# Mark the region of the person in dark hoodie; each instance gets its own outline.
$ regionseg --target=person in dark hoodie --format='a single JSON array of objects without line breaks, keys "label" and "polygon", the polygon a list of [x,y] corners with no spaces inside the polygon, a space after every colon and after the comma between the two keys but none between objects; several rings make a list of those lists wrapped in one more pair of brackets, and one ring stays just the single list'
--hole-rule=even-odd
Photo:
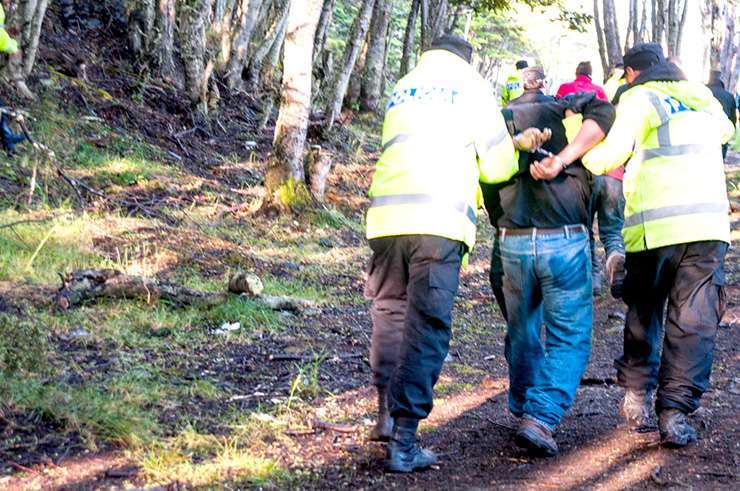
[{"label": "person in dark hoodie", "polygon": [[[484,201],[492,223],[497,230],[491,269],[492,287],[507,321],[505,353],[509,368],[509,410],[522,420],[515,436],[515,443],[536,455],[553,456],[559,451],[552,434],[571,404],[590,355],[592,318],[592,283],[590,249],[587,225],[590,221],[591,175],[578,162],[549,182],[536,181],[529,175],[530,164],[539,158],[537,153],[521,152],[518,172],[501,184],[481,183]],[[558,100],[542,93],[546,75],[539,66],[523,69],[524,94],[508,104],[504,112],[509,132],[515,134],[525,128],[551,129],[551,138],[541,146],[544,152],[558,152],[567,145],[568,112],[580,113],[572,119],[593,121],[601,130],[601,138],[608,131],[614,118],[614,110],[609,102],[597,99],[593,92],[574,94]],[[540,341],[543,325],[547,333],[545,342]]]},{"label": "person in dark hoodie", "polygon": [[[669,447],[682,447],[695,440],[697,435],[686,416],[697,409],[702,395],[708,387],[716,332],[724,310],[724,259],[730,240],[729,207],[721,148],[733,135],[734,129],[718,101],[703,84],[688,81],[678,67],[666,61],[659,43],[637,44],[624,55],[628,88],[621,97],[615,122],[606,139],[580,159],[583,165],[595,174],[602,174],[628,160],[624,182],[626,203],[623,233],[626,249],[626,274],[623,296],[628,308],[625,325],[623,355],[615,361],[619,383],[626,391],[619,411],[632,427],[643,427],[649,423],[653,390],[657,387],[655,403],[662,445]],[[549,180],[563,165],[551,157],[533,165],[533,176]],[[566,166],[578,148],[566,148],[557,155]],[[599,131],[589,120],[583,126]]]},{"label": "person in dark hoodie", "polygon": [[[737,120],[737,108],[734,96],[726,90],[724,84],[721,79],[721,72],[717,70],[712,70],[710,73],[709,80],[707,86],[711,91],[714,96],[720,103],[729,120],[735,125]],[[724,159],[726,156],[729,144],[722,144],[722,153]]]}]

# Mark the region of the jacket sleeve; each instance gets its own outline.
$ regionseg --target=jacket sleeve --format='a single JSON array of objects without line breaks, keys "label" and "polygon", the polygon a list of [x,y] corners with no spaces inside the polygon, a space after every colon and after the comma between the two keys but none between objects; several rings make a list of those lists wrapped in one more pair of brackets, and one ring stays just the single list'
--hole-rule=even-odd
[{"label": "jacket sleeve", "polygon": [[0,52],[9,54],[13,54],[18,51],[18,46],[16,41],[12,38],[4,28],[0,28]]},{"label": "jacket sleeve", "polygon": [[[649,121],[651,104],[646,100],[643,94],[623,98],[616,110],[616,117],[610,131],[607,127],[608,134],[604,141],[585,154],[581,159],[584,166],[595,175],[605,174],[617,168],[630,158],[635,144],[640,135],[644,133]],[[598,123],[597,118],[592,118]]]},{"label": "jacket sleeve", "polygon": [[518,153],[515,149],[499,107],[490,91],[481,92],[476,105],[470,107],[473,138],[479,171],[479,181],[486,183],[493,184],[507,181],[518,172]]},{"label": "jacket sleeve", "polygon": [[720,135],[721,143],[724,144],[734,137],[735,129],[734,123],[728,118],[720,102],[716,98],[712,97],[706,110],[711,114],[718,125],[718,134]]}]

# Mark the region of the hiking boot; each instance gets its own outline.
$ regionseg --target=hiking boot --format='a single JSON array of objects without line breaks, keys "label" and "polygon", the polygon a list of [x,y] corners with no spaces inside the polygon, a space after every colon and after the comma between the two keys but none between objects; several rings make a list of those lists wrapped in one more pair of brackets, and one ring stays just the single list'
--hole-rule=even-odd
[{"label": "hiking boot", "polygon": [[389,414],[388,401],[388,386],[377,387],[378,414],[375,426],[371,430],[368,436],[370,441],[375,441],[386,442],[390,439],[393,427],[393,421]]},{"label": "hiking boot", "polygon": [[622,297],[624,280],[626,275],[625,268],[625,255],[619,251],[614,253],[610,254],[606,261],[606,266],[607,276],[609,280],[611,294],[613,298],[618,299]]},{"label": "hiking boot", "polygon": [[679,410],[675,409],[665,409],[659,415],[659,428],[662,446],[673,448],[681,448],[692,442],[697,441],[697,434],[695,430],[689,423],[685,414]]},{"label": "hiking boot", "polygon": [[395,423],[387,450],[384,466],[386,472],[403,473],[408,473],[425,469],[437,463],[437,457],[433,452],[421,448],[417,445],[416,436],[419,420],[411,418],[396,418]]},{"label": "hiking boot", "polygon": [[556,443],[552,436],[552,431],[544,425],[533,419],[525,415],[522,420],[515,436],[515,443],[520,447],[525,449],[531,454],[536,456],[549,457],[555,456],[558,452],[558,448]]},{"label": "hiking boot", "polygon": [[650,426],[650,419],[652,396],[651,391],[641,390],[626,389],[624,397],[620,406],[620,414],[627,424],[632,429],[638,429]]}]

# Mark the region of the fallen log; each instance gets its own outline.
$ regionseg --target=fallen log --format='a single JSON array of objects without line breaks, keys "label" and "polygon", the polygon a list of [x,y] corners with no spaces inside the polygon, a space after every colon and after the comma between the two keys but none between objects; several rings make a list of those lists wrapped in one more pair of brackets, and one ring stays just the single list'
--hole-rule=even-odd
[{"label": "fallen log", "polygon": [[[228,290],[224,292],[205,292],[150,278],[128,275],[113,269],[88,269],[60,275],[62,284],[55,297],[55,305],[62,311],[102,298],[123,299],[140,299],[153,304],[161,299],[179,306],[197,305],[207,307],[215,306],[226,301],[232,293],[261,302],[272,310],[289,311],[300,313],[315,306],[313,302],[303,299],[262,294],[260,288],[254,288],[256,281],[262,287],[259,278],[249,273],[238,273],[230,280]],[[248,282],[243,279],[247,277],[251,280]]]}]

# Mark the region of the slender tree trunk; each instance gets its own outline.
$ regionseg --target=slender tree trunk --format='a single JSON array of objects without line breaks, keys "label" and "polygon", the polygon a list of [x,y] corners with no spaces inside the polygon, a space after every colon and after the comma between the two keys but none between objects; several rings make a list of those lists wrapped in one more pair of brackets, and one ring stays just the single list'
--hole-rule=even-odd
[{"label": "slender tree trunk", "polygon": [[159,67],[160,73],[164,79],[168,79],[178,87],[182,87],[182,78],[176,67],[175,58],[175,50],[174,46],[176,26],[176,0],[159,0],[158,7],[158,12],[156,22],[158,34],[157,42],[156,55],[157,63]]},{"label": "slender tree trunk", "polygon": [[277,79],[279,61],[283,50],[287,28],[287,16],[286,18],[286,22],[283,22],[274,41],[271,46],[261,70],[260,79],[261,77],[261,83],[266,86],[272,86],[274,81]]},{"label": "slender tree trunk", "polygon": [[365,68],[366,56],[368,47],[367,40],[363,44],[354,66],[348,82],[347,88],[343,102],[341,107],[350,109],[358,107],[359,105],[363,75]]},{"label": "slender tree trunk", "polygon": [[332,19],[335,2],[335,0],[324,0],[315,38],[313,55],[314,63],[321,59],[321,56],[325,48]]},{"label": "slender tree trunk", "polygon": [[381,89],[383,85],[386,46],[391,15],[392,5],[391,0],[376,0],[373,17],[369,33],[367,54],[365,60],[365,69],[361,87],[360,106],[362,110],[373,112],[377,111],[381,96]]},{"label": "slender tree trunk", "polygon": [[400,66],[399,77],[402,77],[408,73],[411,67],[411,59],[414,49],[414,44],[416,29],[416,22],[421,4],[421,0],[413,0],[412,2],[405,29],[402,56]]},{"label": "slender tree trunk", "polygon": [[724,5],[723,19],[724,17],[724,38],[722,47],[719,58],[719,69],[722,75],[722,79],[728,89],[732,75],[733,62],[735,61],[735,32],[736,4],[729,2]]},{"label": "slender tree trunk", "polygon": [[342,62],[334,79],[329,96],[325,112],[327,117],[327,127],[331,127],[341,112],[342,105],[353,69],[359,55],[367,33],[375,0],[363,0],[354,22],[347,41]]},{"label": "slender tree trunk", "polygon": [[276,126],[272,153],[265,178],[265,184],[267,195],[263,209],[286,209],[298,203],[301,192],[309,194],[305,187],[305,174],[303,162],[304,149],[309,118],[312,82],[312,57],[316,30],[323,2],[319,0],[299,0],[291,3],[287,24],[283,61],[284,69],[279,114]]},{"label": "slender tree trunk", "polygon": [[448,7],[449,7],[448,0],[421,0],[422,21],[422,38],[421,49],[423,51],[429,48],[434,40],[445,31]]},{"label": "slender tree trunk", "polygon": [[[259,84],[261,72],[264,61],[274,46],[279,43],[278,54],[280,50],[284,39],[284,33],[287,27],[288,17],[290,10],[291,1],[288,1],[279,16],[275,18],[264,38],[263,42],[257,48],[250,61],[246,79],[247,81],[246,85],[249,91],[257,88]],[[302,0],[292,0],[296,2]]]},{"label": "slender tree trunk", "polygon": [[652,33],[652,42],[663,44],[664,40],[665,27],[666,23],[666,11],[665,0],[652,0],[651,4],[652,8],[652,24],[653,28]]},{"label": "slender tree trunk", "polygon": [[203,114],[208,114],[207,99],[208,84],[214,63],[207,61],[207,32],[212,10],[213,0],[195,0],[191,4],[182,7],[179,30],[181,54],[184,66],[186,92],[191,103],[198,106],[199,111]]},{"label": "slender tree trunk", "polygon": [[606,52],[606,47],[601,22],[601,18],[598,4],[600,0],[593,0],[593,7],[595,28],[597,36],[598,46],[604,77],[607,78],[609,74],[609,63]]},{"label": "slender tree trunk", "polygon": [[646,38],[647,20],[647,8],[646,1],[648,0],[643,0],[641,3],[641,17],[639,29],[637,38],[635,44],[641,43],[645,42]]},{"label": "slender tree trunk", "polygon": [[138,0],[134,2],[131,2],[128,14],[128,23],[129,45],[136,59],[142,61],[150,54],[154,44],[156,35],[154,31],[157,9],[156,0]]},{"label": "slender tree trunk", "polygon": [[682,36],[687,12],[688,0],[668,0],[667,23],[667,51],[669,57],[680,57]]},{"label": "slender tree trunk", "polygon": [[242,71],[247,61],[247,56],[251,39],[263,0],[240,0],[240,5],[236,33],[233,38],[227,72],[227,82],[229,87],[233,89],[241,84],[241,79]]},{"label": "slender tree trunk", "polygon": [[10,57],[4,68],[5,75],[12,83],[20,95],[31,100],[35,97],[26,84],[26,77],[32,72],[35,62],[38,48],[41,29],[46,13],[48,0],[14,0],[5,3],[7,7],[6,24],[8,30],[16,34],[15,38],[18,43],[19,49],[18,53]]},{"label": "slender tree trunk", "polygon": [[738,79],[740,75],[740,42],[736,45],[735,54],[735,60],[734,65],[731,71],[730,76],[727,87],[727,90],[734,94],[735,94],[737,89]]},{"label": "slender tree trunk", "polygon": [[218,54],[216,60],[216,68],[219,73],[223,73],[228,65],[231,55],[232,33],[232,20],[234,16],[234,9],[236,5],[236,0],[215,0],[213,20],[211,28],[211,34],[215,39],[218,46]]},{"label": "slender tree trunk", "polygon": [[603,0],[604,28],[605,41],[609,64],[609,70],[613,69],[622,59],[622,52],[620,46],[620,38],[618,29],[616,13],[614,5],[614,0]]}]

